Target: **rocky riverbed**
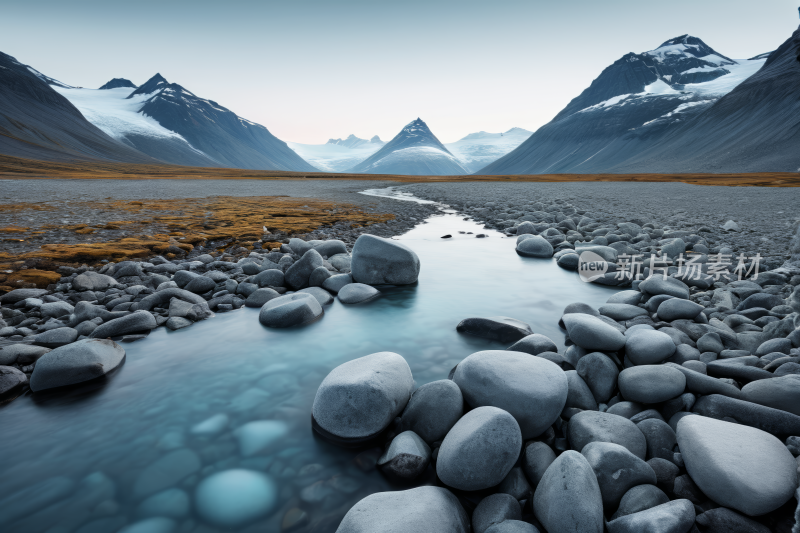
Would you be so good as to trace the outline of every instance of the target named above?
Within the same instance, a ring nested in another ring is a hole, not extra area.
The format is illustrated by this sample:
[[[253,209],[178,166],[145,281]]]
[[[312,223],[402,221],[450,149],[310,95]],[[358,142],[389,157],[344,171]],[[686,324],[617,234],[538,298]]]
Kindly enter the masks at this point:
[[[567,196],[570,192],[522,184],[425,184],[404,188],[426,198],[442,202],[507,233],[514,242],[497,261],[530,257],[576,271],[582,251],[593,251],[608,271],[585,286],[587,294],[598,284],[624,288],[599,305],[563,300],[550,324],[529,323],[515,316],[466,315],[449,327],[464,337],[488,343],[419,388],[406,357],[392,351],[357,353],[322,379],[310,410],[313,429],[325,440],[353,448],[353,460],[370,461],[401,490],[369,494],[334,524],[310,521],[307,508],[291,508],[283,515],[282,530],[363,531],[596,532],[791,531],[795,525],[800,447],[800,269],[792,248],[793,228],[787,216],[784,234],[771,228],[769,252],[757,275],[752,269],[740,278],[734,264],[710,268],[713,256],[760,253],[751,235],[708,225],[708,213],[677,223],[650,209],[651,217],[635,216],[638,204],[617,218]],[[335,293],[342,303],[374,301],[376,285],[413,283],[421,268],[414,252],[392,241],[362,234],[350,248],[347,233],[340,239],[316,239],[317,233],[289,241],[277,251],[215,257],[200,253],[184,258],[108,264],[98,270],[68,271],[52,292],[12,292],[0,298],[8,335],[0,356],[7,398],[32,390],[57,388],[80,367],[80,381],[97,378],[97,362],[108,373],[123,364],[124,350],[114,340],[135,340],[162,323],[176,330],[219,313],[248,305],[261,308],[259,319],[267,328],[308,324],[319,318]],[[237,530],[268,516],[275,490],[269,477],[256,468],[216,470],[193,488],[199,520],[213,531]],[[196,525],[153,514],[127,527],[175,531]],[[663,258],[660,272],[654,258],[642,265],[641,275],[617,276],[615,266],[623,255]],[[274,438],[275,428],[241,426],[240,445]],[[725,211],[715,222],[745,224],[760,230],[757,216],[730,218]],[[677,258],[682,254],[700,266],[689,274]],[[558,323],[564,339],[537,333]],[[233,490],[232,508],[222,504],[226,490]],[[409,210],[431,208],[396,201]],[[763,194],[757,201],[780,201]]]

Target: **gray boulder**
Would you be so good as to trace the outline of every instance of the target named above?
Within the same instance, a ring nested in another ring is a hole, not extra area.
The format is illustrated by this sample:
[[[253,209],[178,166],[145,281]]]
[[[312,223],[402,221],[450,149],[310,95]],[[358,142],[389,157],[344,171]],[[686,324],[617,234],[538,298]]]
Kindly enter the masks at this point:
[[[664,301],[659,306],[657,312],[659,319],[670,322],[674,320],[683,319],[693,319],[697,316],[704,310],[704,306],[691,301],[678,298],[673,298]]]
[[[656,485],[643,484],[631,488],[624,494],[616,511],[612,517],[612,520],[658,506],[670,502],[669,497],[660,489]]]
[[[380,296],[381,292],[372,286],[360,283],[351,283],[343,286],[338,292],[337,297],[344,304],[356,304],[365,303],[375,299]]]
[[[285,272],[285,282],[288,287],[295,290],[301,289],[309,286],[309,280],[312,272],[317,268],[323,265],[323,259],[319,253],[312,249],[305,252],[301,258],[290,266]]]
[[[340,240],[328,240],[324,242],[313,247],[321,256],[331,257],[338,254],[347,254],[347,249],[345,243]]]
[[[328,278],[323,282],[322,287],[330,292],[336,294],[345,286],[353,282],[352,275],[344,273],[346,274],[340,274],[334,275]]]
[[[19,370],[13,367],[0,365],[0,401],[1,401],[18,392],[28,381],[27,376]]]
[[[637,423],[637,426],[645,436],[647,443],[647,459],[658,458],[669,460],[673,460],[673,451],[677,442],[675,433],[668,423],[660,419],[654,418],[650,418]]]
[[[260,272],[252,278],[252,282],[257,284],[261,287],[283,287],[285,283],[285,276],[283,271],[276,269],[268,269]]]
[[[72,282],[73,288],[78,291],[84,291],[88,290],[93,291],[104,291],[118,284],[114,278],[106,275],[91,271],[87,271],[75,277]]]
[[[763,515],[780,507],[792,497],[798,484],[797,463],[780,440],[765,432],[754,428],[701,416],[686,416],[678,424],[677,438],[683,460],[690,476],[705,495],[720,505],[737,510],[749,516]]]
[[[623,290],[625,291],[620,291],[614,294],[607,299],[607,304],[626,304],[636,306],[642,300],[642,293],[637,290]]]
[[[313,295],[306,293],[293,293],[269,300],[263,305],[259,313],[259,322],[266,327],[284,328],[309,324],[322,316],[324,312],[318,301]]]
[[[14,304],[29,298],[38,298],[48,293],[46,289],[31,289],[15,289],[7,293],[0,296],[0,304]]]
[[[56,318],[68,315],[74,312],[74,307],[68,303],[63,301],[56,302],[51,302],[42,304],[39,309],[42,317],[51,317]]]
[[[27,344],[12,344],[0,347],[0,366],[8,366],[16,363],[20,365],[29,365],[37,360],[42,356],[52,350],[46,347]]]
[[[584,456],[574,451],[565,451],[549,467],[542,478],[533,498],[533,508],[536,517],[549,533],[579,532],[584,533],[600,533],[604,532],[603,515],[603,501],[599,485],[591,466]]]
[[[615,509],[619,504],[624,494],[633,487],[644,484],[654,485],[657,481],[655,473],[651,467],[642,459],[634,455],[626,448],[617,444],[605,442],[593,442],[586,445],[581,453],[587,460],[595,473],[605,507],[609,509]]]
[[[564,372],[556,365],[544,359],[520,352],[490,350],[474,353],[460,362],[453,376],[453,380],[461,390],[466,401],[472,407],[493,406],[504,410],[511,414],[517,421],[524,439],[536,438],[555,422],[565,405],[568,394],[568,383]]]
[[[701,353],[708,352],[712,352],[718,354],[722,352],[725,348],[718,333],[710,332],[705,334],[697,340],[697,348]]]
[[[451,487],[467,491],[482,490],[499,484],[506,476],[518,459],[522,444],[522,437],[518,423],[509,413],[495,407],[477,407],[462,417],[448,433],[440,447],[436,467],[437,475],[442,482]]]
[[[103,339],[127,334],[137,332],[149,331],[157,327],[157,323],[154,316],[148,311],[137,311],[128,315],[107,322],[94,329],[90,336],[92,338],[96,338]]]
[[[684,366],[669,362],[664,364],[683,373],[686,378],[686,388],[688,392],[704,395],[709,394],[720,394],[734,398],[739,398],[741,394],[739,389],[730,384],[690,369]]]
[[[626,357],[633,365],[649,365],[663,362],[674,354],[676,350],[676,346],[671,337],[665,333],[659,331],[648,329],[639,329],[626,337],[625,350]]]
[[[556,456],[551,447],[540,441],[531,441],[525,444],[522,459],[522,465],[524,472],[532,487],[535,491],[547,469],[555,460]]]
[[[125,353],[123,348],[113,341],[101,339],[84,339],[53,350],[42,356],[37,362],[30,380],[31,390],[35,392],[85,382],[102,376],[116,369],[124,361]]]
[[[539,235],[534,235],[519,242],[516,247],[516,252],[523,257],[544,258],[549,258],[553,256],[554,250],[552,245],[543,237]]]
[[[693,412],[703,416],[714,418],[721,420],[730,419],[743,425],[750,426],[765,431],[782,439],[791,436],[800,435],[800,417],[791,413],[761,405],[716,394],[710,394],[697,399],[693,407]]]
[[[356,241],[352,253],[351,266],[353,279],[357,282],[372,285],[388,284],[397,285],[403,285],[415,283],[419,277],[420,265],[418,255],[402,243],[363,233]]]
[[[326,291],[320,287],[312,286],[298,291],[298,293],[305,293],[310,294],[316,298],[320,305],[324,306],[333,303],[333,297]]]
[[[322,287],[325,280],[332,276],[331,272],[324,266],[321,266],[314,269],[311,274],[309,278],[309,285],[312,287]]]
[[[587,314],[579,313],[564,314],[562,319],[570,339],[577,345],[589,351],[617,351],[625,345],[626,339],[621,332],[598,318]]]
[[[519,501],[527,499],[532,495],[533,491],[525,476],[523,469],[520,467],[513,467],[501,483],[497,486],[497,492],[507,494],[513,496],[515,500]]]
[[[59,327],[45,331],[34,336],[33,342],[37,345],[50,348],[56,348],[75,342],[78,337],[78,331],[69,327]]]
[[[539,334],[530,334],[515,343],[507,350],[527,353],[533,355],[537,355],[544,352],[558,352],[558,347],[549,337]]]
[[[691,501],[684,499],[679,499],[642,511],[624,516],[607,523],[609,533],[688,533],[693,527],[695,520],[695,510]]]
[[[717,507],[719,508],[709,510],[697,516],[696,523],[702,526],[707,533],[727,533],[731,532],[740,533],[770,533],[770,529],[756,521],[725,507]]]
[[[442,440],[463,414],[463,397],[460,388],[451,380],[439,380],[422,385],[412,395],[401,416],[400,431],[412,431],[429,444]]]
[[[567,432],[568,441],[573,450],[581,451],[588,444],[592,442],[610,442],[623,446],[641,459],[645,459],[647,446],[645,437],[635,424],[628,419],[614,414],[591,411],[584,411],[573,416],[569,422]]]
[[[172,299],[175,298],[194,304],[208,305],[204,298],[189,291],[178,288],[166,288],[146,296],[139,302],[136,305],[137,310],[143,310],[148,311],[156,307],[167,307]],[[76,306],[76,315],[78,312],[79,306]]]
[[[193,325],[192,321],[182,317],[170,317],[164,324],[167,328],[174,331],[180,329]]]
[[[681,281],[671,277],[665,277],[660,274],[655,274],[640,283],[638,288],[642,293],[650,296],[667,295],[688,300],[690,295],[690,291],[687,285]]]
[[[427,467],[431,459],[431,450],[427,443],[412,431],[404,431],[395,437],[388,448],[378,460],[377,464],[383,472],[397,479],[412,480],[418,477]]]
[[[456,331],[460,333],[476,336],[504,343],[515,342],[533,333],[529,325],[513,318],[500,316],[485,318],[468,318],[461,321],[456,327]]]
[[[486,530],[485,533],[540,533],[539,529],[530,523],[518,520],[505,520],[503,522],[493,525]]]
[[[743,400],[754,403],[778,409],[800,416],[800,379],[792,376],[783,376],[765,380],[754,381],[744,386],[741,390]],[[0,359],[2,356],[2,350],[0,350]]]
[[[184,286],[184,289],[193,293],[198,294],[203,294],[212,290],[215,288],[216,284],[213,280],[207,277],[203,276],[197,276]]]
[[[248,296],[245,301],[245,307],[260,308],[269,301],[280,296],[278,292],[270,288],[259,288]]]
[[[383,533],[436,532],[461,533],[469,533],[471,529],[469,518],[455,495],[443,487],[424,486],[408,490],[373,493],[356,503],[346,514],[339,525],[335,533],[373,533],[379,531]]]
[[[576,370],[578,374],[588,386],[592,393],[597,403],[606,403],[613,395],[617,387],[617,383],[619,372],[615,363],[607,356],[600,352],[592,352],[579,359],[577,365]]]
[[[169,318],[176,317],[185,318],[193,322],[205,319],[213,315],[213,314],[206,303],[190,303],[173,297],[169,304]]]
[[[299,256],[302,256],[306,253],[313,248],[313,245],[301,239],[297,238],[291,238],[288,244],[291,249],[291,251]]]
[[[522,515],[519,503],[515,498],[507,494],[500,493],[491,495],[483,499],[477,506],[472,516],[472,527],[473,533],[484,533],[492,526],[508,520],[521,520]]]
[[[574,408],[584,410],[597,410],[598,406],[591,391],[584,380],[580,377],[576,371],[570,370],[565,373],[568,383],[568,393],[567,400],[565,404],[565,408]]]
[[[686,387],[686,378],[682,372],[665,365],[643,365],[624,369],[619,375],[618,384],[621,393],[625,400],[647,404],[660,403],[682,395]]]
[[[344,363],[331,371],[318,388],[312,407],[312,414],[316,430],[322,430],[323,435],[348,441],[367,440],[384,430],[405,407],[409,400],[413,383],[413,379],[410,368],[402,356],[389,352],[379,352]]]
[[[608,304],[601,306],[598,310],[600,314],[617,321],[625,321],[630,320],[639,316],[647,316],[648,314],[647,310],[638,306],[621,303],[616,303]]]

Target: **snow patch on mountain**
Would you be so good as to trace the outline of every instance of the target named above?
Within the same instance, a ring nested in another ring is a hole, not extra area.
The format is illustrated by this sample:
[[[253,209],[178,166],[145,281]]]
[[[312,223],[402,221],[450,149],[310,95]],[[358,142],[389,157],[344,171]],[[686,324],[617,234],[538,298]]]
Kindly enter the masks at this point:
[[[329,143],[317,145],[288,142],[288,146],[317,169],[324,172],[343,172],[353,167],[379,150],[384,145],[376,143],[368,143],[355,148]]]
[[[470,173],[474,172],[498,159],[513,150],[528,138],[532,132],[519,128],[514,128],[502,133],[489,133],[484,131],[472,133],[453,143],[445,144],[446,148],[458,159],[463,167]]]

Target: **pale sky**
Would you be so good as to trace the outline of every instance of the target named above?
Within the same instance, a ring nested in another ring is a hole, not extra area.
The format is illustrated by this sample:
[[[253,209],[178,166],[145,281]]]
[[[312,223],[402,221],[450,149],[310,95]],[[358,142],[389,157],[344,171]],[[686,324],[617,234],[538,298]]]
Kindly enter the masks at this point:
[[[377,134],[389,141],[407,123],[420,116],[443,142],[453,142],[475,131],[499,132],[518,126],[532,131],[543,125],[593,81],[603,69],[626,53],[649,51],[669,39],[686,33],[699,37],[715,50],[731,58],[747,58],[775,49],[798,28],[798,0],[563,0],[401,0],[187,1],[29,0],[4,3],[0,50],[69,85],[97,88],[113,77],[125,77],[140,85],[157,72],[201,97],[214,100],[243,117],[262,124],[284,141],[318,144],[353,133],[365,139]]]

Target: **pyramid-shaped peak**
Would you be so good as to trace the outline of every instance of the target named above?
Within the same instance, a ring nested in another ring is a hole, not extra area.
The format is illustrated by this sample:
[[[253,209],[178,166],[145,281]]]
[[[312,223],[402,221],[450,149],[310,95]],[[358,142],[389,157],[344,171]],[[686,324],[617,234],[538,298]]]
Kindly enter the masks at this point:
[[[702,39],[686,34],[665,41],[657,48],[649,52],[649,55],[658,57],[679,56],[692,56],[698,58],[704,58],[710,56],[717,56],[723,61],[721,63],[736,64],[736,62],[716,51],[705,43]]]
[[[169,85],[166,79],[158,73],[157,73],[144,84],[128,96],[128,98],[132,98],[133,96],[145,94],[151,94]]]
[[[124,78],[113,78],[105,84],[98,89],[101,90],[105,90],[119,88],[131,88],[135,89],[138,87],[129,80]]]

